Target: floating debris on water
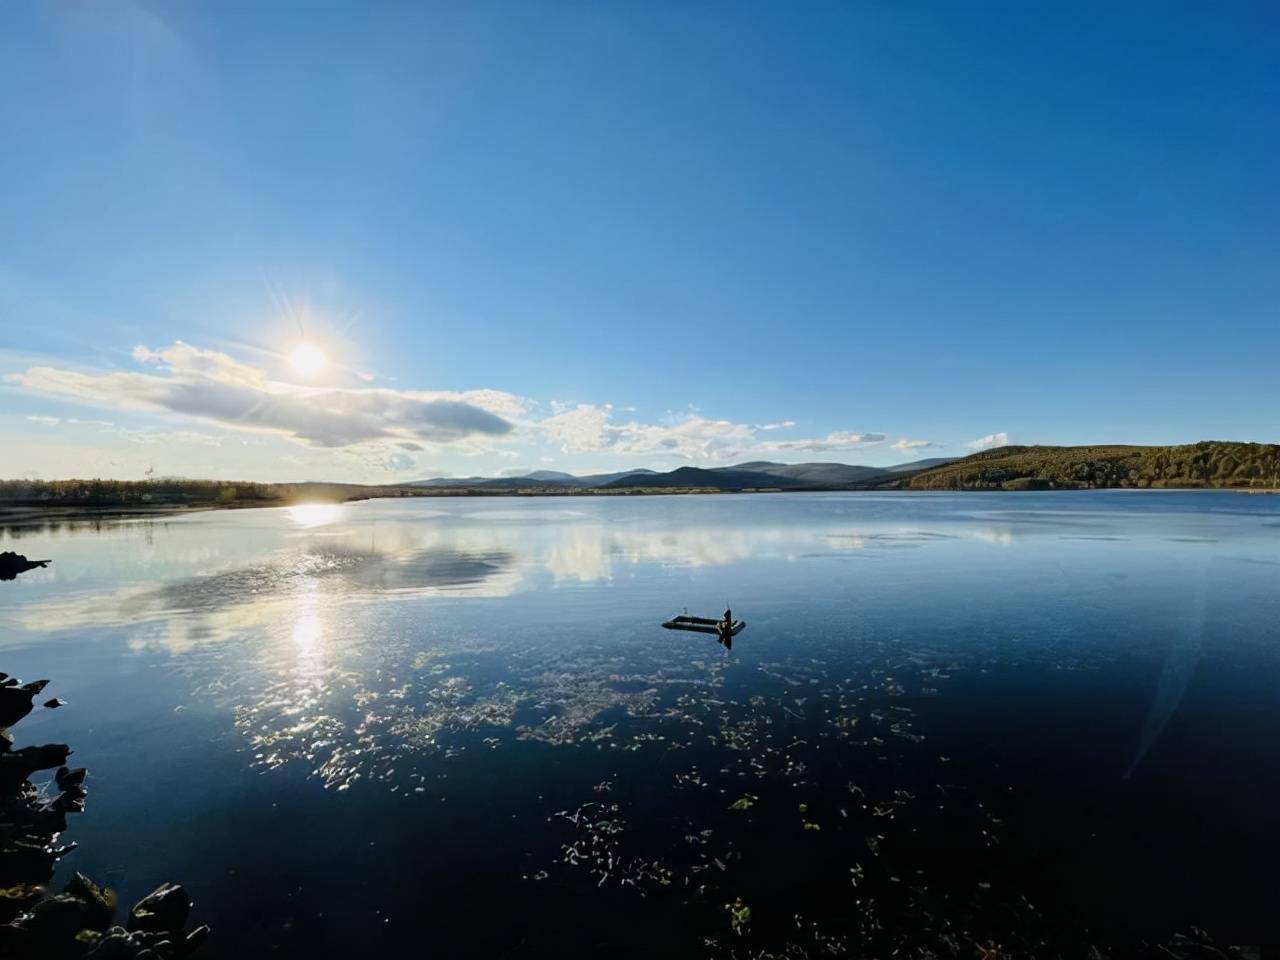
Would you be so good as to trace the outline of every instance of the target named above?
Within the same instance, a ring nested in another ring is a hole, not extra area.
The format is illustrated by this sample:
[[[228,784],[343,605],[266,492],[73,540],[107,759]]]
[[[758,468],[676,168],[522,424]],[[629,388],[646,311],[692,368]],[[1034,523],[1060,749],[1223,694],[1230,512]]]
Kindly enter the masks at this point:
[[[330,790],[396,792],[406,803],[453,809],[471,771],[495,774],[535,756],[556,772],[553,787],[519,802],[510,819],[538,818],[526,856],[509,878],[537,883],[537,896],[625,911],[630,897],[679,920],[679,927],[708,957],[929,956],[1040,955],[1039,944],[1082,942],[1060,918],[1019,898],[1008,838],[1014,801],[972,780],[972,763],[950,763],[954,742],[942,716],[952,684],[991,666],[990,657],[957,658],[951,649],[911,650],[875,638],[811,637],[801,651],[760,642],[760,660],[643,636],[624,646],[591,636],[561,637],[551,646],[461,632],[432,638],[432,650],[380,649],[376,675],[343,657],[219,682],[210,692],[241,704],[235,717],[256,767],[267,771],[292,766]],[[779,892],[774,888],[801,864],[805,882]]]
[[[740,936],[746,934],[750,927],[752,914],[750,907],[743,903],[740,898],[735,898],[733,902],[725,905],[725,910],[729,912],[731,930],[736,935]]]

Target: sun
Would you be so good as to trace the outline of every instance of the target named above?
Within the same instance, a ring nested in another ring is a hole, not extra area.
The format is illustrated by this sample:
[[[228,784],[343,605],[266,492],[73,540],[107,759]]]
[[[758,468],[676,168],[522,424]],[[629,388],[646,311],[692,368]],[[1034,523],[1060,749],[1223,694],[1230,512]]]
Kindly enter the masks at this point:
[[[290,355],[289,360],[291,367],[296,374],[304,378],[312,378],[317,376],[325,370],[328,364],[328,360],[324,353],[312,343],[304,341],[298,344]]]

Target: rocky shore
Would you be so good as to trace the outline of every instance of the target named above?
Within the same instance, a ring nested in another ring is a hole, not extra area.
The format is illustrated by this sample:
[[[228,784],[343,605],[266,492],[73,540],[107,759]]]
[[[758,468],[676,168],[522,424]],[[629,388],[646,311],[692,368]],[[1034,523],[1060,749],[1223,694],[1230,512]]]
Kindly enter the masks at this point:
[[[164,882],[131,908],[122,924],[116,922],[117,904],[114,892],[77,872],[56,892],[51,886],[57,863],[76,848],[75,842],[61,843],[68,815],[84,812],[87,770],[67,766],[72,750],[64,743],[15,748],[10,728],[31,713],[48,680],[26,683],[0,672],[0,958],[48,958],[52,960],[178,960],[194,954],[209,932],[207,926],[186,929],[193,902],[182,886]],[[31,777],[54,769],[53,781],[37,785]],[[43,709],[56,709],[64,704],[56,698],[43,701]]]
[[[0,580],[13,580],[20,574],[33,569],[46,567],[50,561],[46,560],[29,560],[26,556],[9,551],[0,552]]]

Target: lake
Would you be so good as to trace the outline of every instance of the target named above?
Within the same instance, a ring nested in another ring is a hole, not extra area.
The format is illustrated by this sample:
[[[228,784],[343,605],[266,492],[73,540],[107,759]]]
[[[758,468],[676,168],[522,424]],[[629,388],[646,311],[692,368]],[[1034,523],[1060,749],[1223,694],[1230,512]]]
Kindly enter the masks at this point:
[[[67,833],[82,845],[59,866],[60,878],[81,869],[132,901],[165,879],[183,883],[197,900],[193,920],[214,926],[205,956],[346,956],[413,951],[435,956],[832,955],[870,945],[1051,938],[1127,942],[1202,926],[1223,942],[1279,942],[1280,888],[1280,497],[1211,492],[1104,492],[413,499],[8,528],[0,547],[54,562],[0,586],[0,668],[28,680],[47,676],[67,707],[36,711],[16,729],[19,743],[68,742],[90,774],[88,807]],[[728,604],[748,625],[727,651],[712,637],[660,628],[675,613],[718,617]]]

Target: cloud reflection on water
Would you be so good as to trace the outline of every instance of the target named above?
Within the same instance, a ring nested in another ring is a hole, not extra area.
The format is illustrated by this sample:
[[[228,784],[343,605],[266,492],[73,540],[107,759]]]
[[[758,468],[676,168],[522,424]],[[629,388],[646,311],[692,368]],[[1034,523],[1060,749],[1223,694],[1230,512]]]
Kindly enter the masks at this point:
[[[949,549],[958,544],[1010,546],[1020,538],[1065,533],[1072,527],[1090,523],[1104,533],[1106,517],[1081,514],[1057,528],[1050,513],[994,511],[935,529],[869,520],[853,525],[845,518],[816,513],[791,523],[663,524],[605,523],[598,513],[564,509],[417,510],[405,517],[379,517],[364,505],[313,504],[260,512],[284,519],[255,530],[263,544],[244,546],[234,540],[234,526],[244,515],[208,514],[166,524],[163,528],[119,526],[129,548],[130,535],[146,529],[146,553],[130,550],[137,574],[113,570],[112,589],[66,593],[19,605],[15,620],[25,631],[44,632],[103,627],[130,629],[135,643],[155,643],[146,626],[166,622],[164,645],[177,654],[203,642],[244,634],[280,621],[282,607],[309,590],[330,605],[418,598],[499,598],[551,584],[588,584],[611,580],[631,566],[709,568],[749,560],[834,558],[853,551],[870,555],[904,549]]]
[[[859,514],[836,501],[794,501],[807,509],[772,513],[765,499],[659,511],[651,504],[631,513],[612,503],[578,511],[537,504],[478,510],[473,503],[428,509],[416,505],[314,506],[186,517],[161,527],[144,529],[117,527],[112,553],[137,562],[93,581],[110,587],[34,596],[16,608],[15,623],[30,633],[119,630],[133,649],[167,651],[199,690],[230,707],[258,766],[273,767],[299,760],[328,785],[344,787],[362,778],[385,779],[405,789],[422,789],[417,760],[433,751],[453,749],[454,734],[475,731],[556,745],[607,740],[618,715],[687,724],[685,707],[716,690],[733,658],[690,657],[690,648],[638,632],[622,645],[593,625],[593,609],[615,630],[604,596],[586,590],[641,570],[693,570],[745,563],[802,563],[855,556],[890,564],[913,564],[930,551],[965,551],[977,562],[1020,544],[1060,544],[1063,535],[1114,533],[1107,515],[1080,512],[1060,522],[1048,511],[954,512],[943,522]],[[556,605],[565,627],[527,631],[505,606],[491,623],[433,611],[436,601],[489,600],[559,589],[581,591],[580,603]],[[86,552],[84,564],[110,567],[101,542]],[[1127,549],[1122,542],[1096,539],[1090,550]]]

